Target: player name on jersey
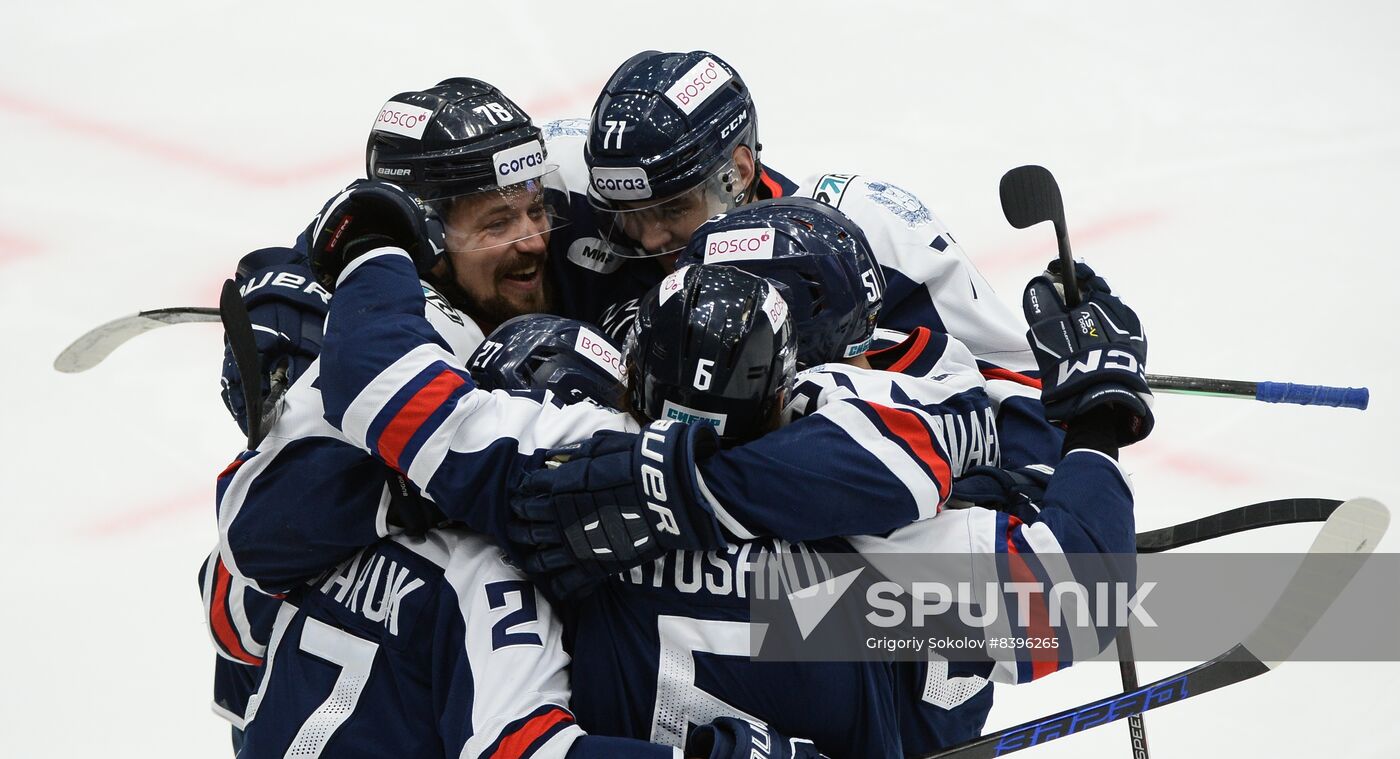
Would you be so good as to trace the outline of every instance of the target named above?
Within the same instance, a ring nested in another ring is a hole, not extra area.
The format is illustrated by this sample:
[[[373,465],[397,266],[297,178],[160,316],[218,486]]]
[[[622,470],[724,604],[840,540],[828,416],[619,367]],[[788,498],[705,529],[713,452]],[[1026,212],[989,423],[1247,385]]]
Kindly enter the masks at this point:
[[[320,586],[322,593],[372,623],[382,624],[390,634],[397,636],[400,631],[400,612],[407,597],[425,585],[424,579],[413,576],[408,567],[376,551],[369,551],[358,554],[340,566]]]
[[[717,551],[676,551],[658,558],[651,564],[634,568],[618,576],[623,582],[638,586],[690,594],[699,594],[743,600],[754,596],[770,598],[832,579],[836,576],[816,550],[808,546],[775,539],[763,539],[728,545]]]

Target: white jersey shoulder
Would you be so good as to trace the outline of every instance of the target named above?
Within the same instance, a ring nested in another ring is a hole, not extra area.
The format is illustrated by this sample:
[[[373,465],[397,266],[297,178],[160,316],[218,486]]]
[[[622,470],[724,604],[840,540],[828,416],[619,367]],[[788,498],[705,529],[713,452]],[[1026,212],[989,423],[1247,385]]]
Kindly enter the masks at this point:
[[[588,171],[584,158],[584,150],[587,140],[589,119],[571,118],[547,122],[540,127],[546,146],[548,162],[557,167],[548,182],[550,186],[566,189],[573,194],[585,194],[588,186]]]

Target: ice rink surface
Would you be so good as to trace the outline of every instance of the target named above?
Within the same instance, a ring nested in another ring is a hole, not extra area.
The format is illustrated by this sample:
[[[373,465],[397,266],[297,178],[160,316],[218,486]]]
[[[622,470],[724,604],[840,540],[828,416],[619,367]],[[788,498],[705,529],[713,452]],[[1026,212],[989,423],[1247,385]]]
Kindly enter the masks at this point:
[[[794,176],[828,171],[876,175],[916,192],[945,222],[1009,302],[1055,252],[1049,228],[1015,231],[1001,217],[995,187],[1004,170],[1026,162],[1050,166],[1062,185],[1073,244],[1141,314],[1151,340],[1151,372],[1370,386],[1370,411],[1280,407],[1242,401],[1159,396],[1154,437],[1123,455],[1135,476],[1140,530],[1274,497],[1372,495],[1397,508],[1396,257],[1393,223],[1400,170],[1400,10],[1393,3],[829,2],[716,4],[512,3],[10,3],[0,24],[0,120],[5,166],[0,192],[0,311],[4,325],[3,488],[0,756],[227,756],[227,729],[208,709],[212,649],[202,627],[195,569],[214,542],[213,478],[240,448],[240,436],[218,399],[219,327],[175,326],[136,340],[89,374],[61,375],[50,368],[57,351],[92,325],[144,308],[212,304],[238,256],[254,247],[288,243],[329,194],[362,171],[362,147],[371,121],[387,96],[460,74],[497,83],[539,120],[587,113],[599,85],[619,62],[641,49],[711,49],[737,66],[757,97],[765,163]],[[1400,752],[1400,664],[1302,664],[1146,715],[1153,756],[1391,757]],[[1027,687],[999,688],[990,726],[1001,727],[1114,692],[1118,668],[1104,664],[1078,667]],[[1126,756],[1122,723],[1049,744],[1026,757]],[[1304,550],[1315,527],[1285,527],[1217,543],[1217,550]],[[1140,666],[1144,682],[1184,667],[1160,662]]]

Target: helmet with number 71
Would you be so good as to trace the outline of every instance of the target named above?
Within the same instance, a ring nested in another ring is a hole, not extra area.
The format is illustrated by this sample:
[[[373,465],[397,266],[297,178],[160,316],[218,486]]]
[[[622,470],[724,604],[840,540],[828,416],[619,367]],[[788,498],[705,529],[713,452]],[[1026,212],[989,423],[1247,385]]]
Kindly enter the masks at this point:
[[[647,419],[672,419],[693,423],[713,423],[723,441],[732,443],[752,439],[774,428],[795,376],[796,342],[787,305],[772,283],[731,266],[688,266],[669,275],[643,298],[626,342],[628,400],[632,411]]]
[[[882,303],[886,281],[863,230],[841,211],[812,199],[784,198],[760,201],[714,217],[699,227],[678,260],[678,264],[729,264],[776,282],[791,308],[797,336],[799,366],[808,367],[861,355],[869,347]]]
[[[752,199],[761,170],[755,108],[749,89],[736,71],[718,56],[705,51],[673,53],[645,51],[624,62],[608,81],[594,106],[584,157],[589,169],[589,196],[604,234],[617,243],[633,243],[644,248],[643,256],[676,253],[702,220]]]

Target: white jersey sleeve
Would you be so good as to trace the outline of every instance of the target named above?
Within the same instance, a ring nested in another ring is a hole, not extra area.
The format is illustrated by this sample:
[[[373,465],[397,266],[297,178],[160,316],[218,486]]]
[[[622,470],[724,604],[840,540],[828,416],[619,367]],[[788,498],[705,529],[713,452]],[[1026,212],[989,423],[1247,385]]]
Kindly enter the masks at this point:
[[[962,341],[978,359],[995,366],[1019,372],[1036,368],[1025,338],[1026,327],[1021,317],[999,298],[944,225],[915,195],[893,184],[867,176],[833,173],[811,177],[800,184],[797,194],[821,200],[840,209],[862,228],[886,274],[887,288],[880,326],[908,332],[921,325],[950,334]]]

